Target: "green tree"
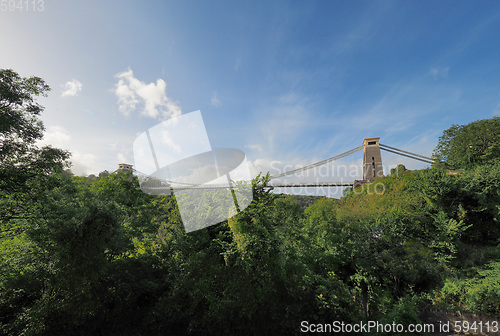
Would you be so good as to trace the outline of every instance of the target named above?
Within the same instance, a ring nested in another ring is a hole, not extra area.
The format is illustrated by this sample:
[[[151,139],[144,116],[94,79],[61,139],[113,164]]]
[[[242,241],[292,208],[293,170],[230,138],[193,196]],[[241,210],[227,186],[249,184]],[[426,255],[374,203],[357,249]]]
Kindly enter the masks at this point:
[[[406,171],[407,171],[406,167],[402,164],[398,164],[397,167],[393,168],[391,168],[390,173],[391,176],[399,176],[405,172]]]
[[[60,170],[65,166],[69,153],[65,151],[47,146],[40,148],[36,145],[36,141],[42,138],[44,128],[42,122],[37,118],[44,108],[35,101],[36,96],[45,96],[50,89],[40,77],[23,78],[12,70],[1,69],[0,74],[0,208],[0,219],[7,221],[19,217],[28,200],[35,194],[31,191],[38,185],[48,185],[48,180],[52,172]]]
[[[29,238],[30,224],[41,220],[39,212],[45,204],[42,196],[48,189],[55,188],[60,184],[54,172],[61,172],[66,165],[67,152],[47,146],[41,148],[35,143],[43,137],[43,125],[38,117],[44,108],[35,101],[38,96],[45,96],[50,89],[40,77],[24,78],[12,70],[1,69],[0,74],[0,264],[2,271],[0,275],[1,308],[0,331],[9,334],[17,334],[16,324],[21,330],[28,323],[25,313],[23,322],[19,321],[20,314],[30,309],[43,292],[41,281],[50,270],[51,264],[46,262],[47,253]]]
[[[0,158],[1,188],[19,188],[20,184],[37,173],[49,173],[56,167],[60,167],[62,163],[68,156],[67,152],[48,147],[38,148],[35,142],[43,137],[44,126],[38,117],[44,108],[35,101],[36,96],[45,96],[50,89],[40,77],[23,78],[12,70],[1,69],[0,74]]]
[[[476,165],[500,160],[500,117],[493,117],[493,118],[475,121],[466,125],[455,125],[444,131],[433,154],[438,159],[445,162],[450,166],[457,169],[463,169],[470,168]]]

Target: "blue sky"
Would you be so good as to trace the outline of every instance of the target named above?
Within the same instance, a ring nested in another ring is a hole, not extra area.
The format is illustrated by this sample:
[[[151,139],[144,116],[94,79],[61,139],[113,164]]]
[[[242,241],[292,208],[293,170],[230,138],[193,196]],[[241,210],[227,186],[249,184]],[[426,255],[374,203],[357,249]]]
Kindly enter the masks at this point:
[[[360,145],[365,137],[381,136],[381,143],[430,156],[442,131],[454,124],[462,124],[500,114],[500,1],[148,1],[77,1],[45,0],[43,11],[24,10],[0,11],[0,68],[13,68],[23,76],[38,75],[52,87],[49,97],[39,100],[46,108],[42,118],[47,129],[46,142],[73,152],[73,172],[80,174],[97,173],[104,170],[113,171],[119,162],[133,162],[132,144],[137,135],[172,115],[201,110],[212,147],[234,147],[245,151],[253,174],[268,170],[274,173],[288,165],[294,167],[327,158]],[[423,168],[424,164],[383,152],[385,167],[401,163],[412,169]],[[355,165],[361,162],[362,153],[358,152],[338,164]]]

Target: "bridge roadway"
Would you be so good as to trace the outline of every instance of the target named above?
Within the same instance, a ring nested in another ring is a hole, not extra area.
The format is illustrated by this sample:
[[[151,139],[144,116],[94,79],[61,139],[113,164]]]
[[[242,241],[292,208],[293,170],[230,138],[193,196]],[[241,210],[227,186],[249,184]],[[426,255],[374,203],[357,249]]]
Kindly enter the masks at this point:
[[[284,183],[268,184],[267,187],[280,188],[289,188],[312,187],[352,187],[355,182],[317,182],[315,183]],[[174,190],[203,189],[223,189],[232,187],[237,188],[237,185],[230,186],[227,184],[200,184],[200,185],[185,187],[187,188],[178,187],[174,187]],[[149,187],[146,188],[150,189],[159,190],[170,189],[170,187],[168,186]]]

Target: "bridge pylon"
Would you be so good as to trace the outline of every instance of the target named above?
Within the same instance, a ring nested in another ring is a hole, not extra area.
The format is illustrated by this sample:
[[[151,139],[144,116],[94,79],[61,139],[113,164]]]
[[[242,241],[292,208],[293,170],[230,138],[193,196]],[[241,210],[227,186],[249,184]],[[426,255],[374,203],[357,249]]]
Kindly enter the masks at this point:
[[[371,182],[377,178],[383,176],[383,170],[379,139],[381,137],[373,137],[371,138],[365,138],[363,141],[364,148],[363,163],[363,181]]]
[[[353,187],[356,188],[366,183],[369,183],[373,181],[377,178],[383,175],[383,170],[379,139],[380,141],[380,137],[372,137],[370,138],[365,138],[363,141],[364,150],[363,159],[363,180],[360,181],[358,180],[355,181]]]

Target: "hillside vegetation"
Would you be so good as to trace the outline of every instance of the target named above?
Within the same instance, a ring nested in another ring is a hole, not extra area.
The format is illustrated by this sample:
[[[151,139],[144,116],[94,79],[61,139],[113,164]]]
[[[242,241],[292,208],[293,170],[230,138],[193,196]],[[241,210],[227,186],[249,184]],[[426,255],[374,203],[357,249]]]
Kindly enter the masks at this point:
[[[276,195],[266,188],[267,176],[260,176],[253,181],[254,200],[248,208],[226,221],[202,230],[185,234],[174,196],[152,196],[141,192],[136,177],[126,172],[104,173],[97,177],[76,177],[66,171],[69,153],[49,147],[38,148],[35,141],[43,135],[43,127],[36,116],[43,110],[33,99],[49,90],[40,78],[21,78],[14,71],[0,70],[0,335],[301,335],[301,323],[357,322],[372,320],[388,323],[419,323],[422,312],[429,310],[472,312],[498,319],[500,315],[500,117],[451,128],[444,133],[434,155],[444,163],[421,171],[407,171],[401,166],[363,189],[347,190],[341,200],[322,198],[311,204],[291,196]],[[383,184],[385,193],[374,193],[376,183]],[[451,175],[449,168],[460,169]]]

